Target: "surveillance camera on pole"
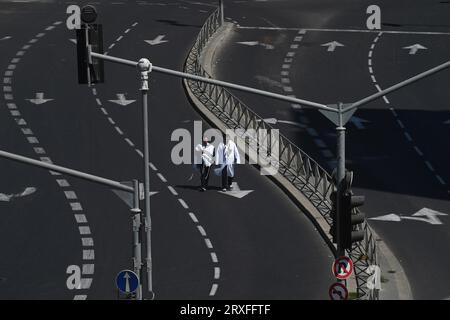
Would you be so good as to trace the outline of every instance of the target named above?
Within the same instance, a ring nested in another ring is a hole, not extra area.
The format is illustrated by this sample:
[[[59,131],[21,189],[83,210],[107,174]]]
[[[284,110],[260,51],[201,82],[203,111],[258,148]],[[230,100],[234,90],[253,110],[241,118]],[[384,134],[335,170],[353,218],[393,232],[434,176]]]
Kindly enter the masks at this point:
[[[80,29],[76,29],[77,47],[78,77],[79,84],[104,83],[104,64],[102,60],[97,59],[93,60],[91,57],[90,52],[96,52],[103,53],[103,39],[102,24],[94,24],[98,15],[94,6],[90,5],[86,5],[81,10],[81,20],[83,23]]]

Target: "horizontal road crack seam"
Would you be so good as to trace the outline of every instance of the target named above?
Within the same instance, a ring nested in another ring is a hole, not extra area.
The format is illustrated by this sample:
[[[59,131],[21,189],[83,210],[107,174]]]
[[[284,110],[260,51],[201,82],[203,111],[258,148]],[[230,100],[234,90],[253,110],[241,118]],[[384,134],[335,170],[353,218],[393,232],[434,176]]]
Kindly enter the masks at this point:
[[[418,148],[409,132],[407,131],[406,127],[403,122],[399,118],[399,116],[394,107],[391,106],[389,99],[385,96],[383,96],[385,103],[389,108],[392,114],[396,119],[398,126],[402,129],[404,136],[422,160],[425,165],[434,176],[441,186],[447,186],[447,184],[442,178],[435,170],[429,161],[425,159],[423,152]],[[377,82],[374,71],[372,67],[373,61],[369,57],[368,62],[370,75],[376,89],[380,92],[383,91]],[[376,44],[384,33],[380,31],[373,41],[368,56],[372,58]],[[446,193],[450,194],[450,189],[448,189]]]
[[[15,103],[7,103],[7,106],[13,118],[28,142],[32,145],[39,145],[32,147],[36,155],[38,155],[40,160],[47,163],[53,163],[50,157],[46,155],[46,151],[43,147],[39,146],[40,142],[34,134],[31,128],[27,127],[27,123],[20,113],[19,109]],[[90,234],[90,230],[88,225],[79,225],[88,223],[86,215],[79,213],[83,211],[80,202],[71,202],[78,199],[75,191],[65,189],[71,187],[69,183],[66,179],[61,179],[55,178],[56,182],[63,192],[65,197],[69,204],[72,212],[77,212],[74,216],[80,235],[86,234]],[[22,49],[16,53],[16,57],[12,59],[7,71],[5,73],[4,83],[11,84],[13,75],[17,64],[21,61],[21,57],[25,55],[26,51],[32,47],[31,45],[24,45]],[[82,264],[82,271],[88,271],[88,273],[82,272],[82,275],[88,275],[92,276],[94,273],[94,265],[92,262],[94,259],[94,249],[82,250],[83,254],[83,261],[90,260],[90,264]],[[82,289],[89,289],[92,282],[92,278],[81,278],[81,282],[77,290]],[[14,97],[12,93],[5,92],[12,92],[12,86],[3,86],[5,100],[13,101]],[[41,32],[28,42],[33,44],[37,42],[47,34]],[[93,242],[92,238],[86,238],[90,240],[86,242],[85,238],[81,238],[82,247],[88,246],[93,247]],[[83,300],[87,299],[87,294],[73,296],[75,300]],[[58,21],[44,30],[50,31],[63,22]],[[60,173],[49,171],[52,176],[61,176]]]
[[[169,185],[167,180],[152,162],[149,162],[149,166],[152,170],[156,172],[156,176],[164,183],[167,184],[167,187],[173,196],[177,198],[178,201],[183,208],[188,211],[189,216],[194,223],[199,225],[197,227],[199,231],[202,230],[201,234],[204,238],[205,245],[210,253],[210,257],[213,264],[214,264],[214,282],[211,287],[209,294],[211,297],[216,295],[219,286],[216,282],[220,280],[220,267],[215,266],[215,265],[219,263],[216,253],[210,239],[206,237],[206,232],[203,227],[199,223],[199,221],[195,214],[189,210],[189,206],[182,198],[178,198],[178,194],[176,190],[170,185]],[[123,137],[125,136],[124,131],[118,126],[109,114],[105,108],[101,107],[103,102],[97,97],[98,93],[96,88],[92,86],[92,93],[96,100],[97,104],[102,112],[108,120],[108,122],[112,124],[116,130],[127,144],[134,149],[137,154],[143,159],[143,155],[142,151],[137,148],[131,139]],[[135,22],[132,26],[133,27],[139,23]],[[126,34],[130,33],[128,31]]]

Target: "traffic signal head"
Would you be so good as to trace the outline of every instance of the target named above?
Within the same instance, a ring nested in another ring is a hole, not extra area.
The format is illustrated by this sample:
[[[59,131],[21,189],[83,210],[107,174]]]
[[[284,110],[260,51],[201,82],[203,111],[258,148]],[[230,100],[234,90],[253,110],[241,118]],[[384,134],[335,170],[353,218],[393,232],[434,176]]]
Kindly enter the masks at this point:
[[[98,53],[103,53],[103,33],[101,24],[83,24],[80,29],[76,29],[77,49],[78,77],[79,84],[102,83],[104,82],[104,65],[103,60],[95,59],[89,62],[88,51],[88,45],[90,46],[92,51]]]
[[[341,218],[340,225],[342,229],[341,230],[342,243],[341,244],[344,249],[351,249],[353,243],[361,241],[364,239],[364,230],[357,230],[357,226],[365,221],[365,216],[362,212],[358,212],[354,209],[363,205],[365,201],[365,197],[352,195],[351,191],[346,191],[343,195],[341,199],[341,208],[340,212]]]

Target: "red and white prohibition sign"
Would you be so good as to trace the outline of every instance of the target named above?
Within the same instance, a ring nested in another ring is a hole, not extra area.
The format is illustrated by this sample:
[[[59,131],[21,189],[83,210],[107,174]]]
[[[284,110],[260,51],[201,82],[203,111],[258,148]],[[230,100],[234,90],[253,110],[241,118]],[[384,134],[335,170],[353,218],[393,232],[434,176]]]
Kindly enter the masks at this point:
[[[339,283],[335,283],[329,287],[329,294],[330,300],[347,300],[348,298],[348,291],[346,287],[343,284]]]
[[[353,271],[353,263],[351,259],[345,256],[342,256],[335,260],[333,264],[332,269],[333,274],[337,279],[342,280],[349,278]]]

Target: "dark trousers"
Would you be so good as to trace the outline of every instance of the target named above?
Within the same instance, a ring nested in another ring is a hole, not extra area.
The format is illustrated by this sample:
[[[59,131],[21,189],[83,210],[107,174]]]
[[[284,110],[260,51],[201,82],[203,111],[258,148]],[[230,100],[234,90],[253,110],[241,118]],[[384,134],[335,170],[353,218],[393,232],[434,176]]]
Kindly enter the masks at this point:
[[[233,180],[233,177],[228,176],[228,170],[227,166],[225,166],[222,171],[222,188],[230,188],[232,184]]]
[[[206,188],[208,185],[208,184],[210,173],[211,166],[209,167],[202,163],[200,168],[201,178],[201,186],[202,188]]]

